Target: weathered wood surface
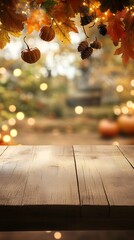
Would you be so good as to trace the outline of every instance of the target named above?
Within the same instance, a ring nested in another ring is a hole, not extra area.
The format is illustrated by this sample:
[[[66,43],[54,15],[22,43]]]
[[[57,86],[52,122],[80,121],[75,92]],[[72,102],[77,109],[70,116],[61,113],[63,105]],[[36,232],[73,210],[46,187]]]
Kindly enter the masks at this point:
[[[44,145],[40,146],[4,146],[0,147],[0,230],[42,230],[49,229],[73,230],[104,229],[134,229],[134,154],[134,150],[133,146],[83,146],[51,146]]]

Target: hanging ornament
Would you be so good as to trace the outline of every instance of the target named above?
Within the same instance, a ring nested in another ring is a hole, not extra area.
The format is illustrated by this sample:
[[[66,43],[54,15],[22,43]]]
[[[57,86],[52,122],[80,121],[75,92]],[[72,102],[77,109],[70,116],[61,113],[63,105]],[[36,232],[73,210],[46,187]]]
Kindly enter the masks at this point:
[[[96,14],[94,12],[89,15],[85,15],[81,17],[81,25],[84,26],[89,24],[96,18]]]
[[[104,36],[107,34],[107,29],[105,24],[101,23],[98,25],[99,33]]]
[[[88,47],[82,51],[81,54],[81,58],[84,59],[85,59],[91,56],[93,52],[93,49],[90,47]]]
[[[27,49],[22,50],[21,53],[21,58],[26,62],[30,64],[37,62],[40,58],[41,54],[40,55],[40,51],[37,47],[33,48],[29,48],[29,47],[25,40],[26,37],[24,37],[24,41],[27,47]]]
[[[99,49],[101,48],[101,44],[97,39],[96,37],[95,41],[93,41],[90,45],[92,48]]]
[[[82,52],[84,50],[88,47],[88,42],[87,41],[83,41],[79,44],[78,48],[78,52]]]
[[[50,42],[48,41],[50,41],[54,39],[55,37],[55,32],[52,28],[50,25],[50,27],[46,26],[43,26],[40,30],[40,31],[39,35],[42,40]]]

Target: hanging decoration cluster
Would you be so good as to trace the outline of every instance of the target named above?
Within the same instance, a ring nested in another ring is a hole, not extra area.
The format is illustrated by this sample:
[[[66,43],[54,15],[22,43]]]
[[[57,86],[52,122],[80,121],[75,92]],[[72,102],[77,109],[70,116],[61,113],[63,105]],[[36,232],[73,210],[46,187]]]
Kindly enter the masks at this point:
[[[99,34],[104,36],[108,34],[116,48],[114,55],[122,55],[123,63],[128,63],[129,58],[134,60],[134,0],[9,0],[0,0],[0,49],[4,48],[10,41],[10,36],[19,37],[22,33],[27,31],[27,34],[31,34],[35,30],[39,33],[39,37],[44,41],[49,41],[53,40],[55,36],[63,43],[71,44],[70,35],[71,31],[78,33],[78,31],[75,20],[78,15],[79,17],[81,26],[85,34],[85,41],[81,42],[78,47],[82,59],[89,58],[92,54],[94,49],[101,49],[101,44],[96,37],[92,43],[89,42],[90,35],[90,31],[86,32],[87,28],[97,26]],[[29,63],[35,63],[40,57],[40,51],[36,48],[30,48],[25,41],[27,49],[23,50],[21,54],[23,60]]]

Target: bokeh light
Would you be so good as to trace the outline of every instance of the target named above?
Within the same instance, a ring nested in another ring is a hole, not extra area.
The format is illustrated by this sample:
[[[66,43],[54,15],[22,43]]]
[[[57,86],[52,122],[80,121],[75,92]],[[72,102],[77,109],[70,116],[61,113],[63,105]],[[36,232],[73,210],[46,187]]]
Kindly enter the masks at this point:
[[[119,93],[123,92],[124,88],[122,85],[118,85],[116,88],[116,91]]]
[[[13,74],[14,76],[19,77],[22,73],[21,69],[17,68],[15,70],[14,68]]]
[[[80,115],[81,114],[83,113],[83,107],[81,106],[76,106],[75,109],[75,113]]]
[[[48,87],[49,86],[45,83],[41,83],[40,85],[40,89],[43,91],[46,91]]]
[[[57,239],[61,239],[62,235],[60,232],[55,232],[54,234],[54,238]]]
[[[23,112],[19,112],[16,114],[16,118],[19,120],[23,120],[25,116]]]

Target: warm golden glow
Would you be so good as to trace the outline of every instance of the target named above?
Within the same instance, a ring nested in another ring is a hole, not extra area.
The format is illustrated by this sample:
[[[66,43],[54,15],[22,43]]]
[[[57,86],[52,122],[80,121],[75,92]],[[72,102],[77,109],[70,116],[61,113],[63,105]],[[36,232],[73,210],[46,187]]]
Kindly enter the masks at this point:
[[[118,85],[116,88],[116,91],[119,93],[123,92],[124,88],[122,85]]]
[[[16,114],[16,118],[19,120],[23,120],[25,116],[23,112],[19,112]]]
[[[28,118],[27,123],[28,121],[28,125],[32,125],[31,126],[35,124],[35,119],[33,118]]]
[[[9,125],[14,126],[16,124],[16,120],[14,118],[10,118],[8,121]]]
[[[1,126],[3,127],[1,127],[3,131],[7,131],[8,130],[8,126],[5,124],[3,125]]]
[[[75,113],[78,114],[82,114],[83,112],[83,107],[81,106],[76,106],[75,109]]]
[[[123,114],[128,114],[129,110],[128,107],[124,106],[121,108]]]
[[[16,106],[14,105],[10,105],[9,108],[10,113],[11,112],[15,112],[16,110]]]
[[[62,235],[60,232],[55,232],[54,234],[54,238],[57,239],[61,239]]]
[[[40,85],[40,89],[43,91],[46,91],[48,87],[49,86],[45,83],[41,83]]]
[[[9,143],[11,141],[11,137],[9,135],[5,135],[3,138],[3,140],[5,143]]]
[[[17,68],[18,69],[14,69],[13,74],[14,76],[19,77],[22,73],[21,69]]]
[[[16,137],[18,134],[17,130],[16,129],[12,129],[10,132],[10,134],[12,137]]]

